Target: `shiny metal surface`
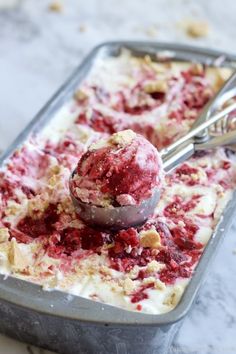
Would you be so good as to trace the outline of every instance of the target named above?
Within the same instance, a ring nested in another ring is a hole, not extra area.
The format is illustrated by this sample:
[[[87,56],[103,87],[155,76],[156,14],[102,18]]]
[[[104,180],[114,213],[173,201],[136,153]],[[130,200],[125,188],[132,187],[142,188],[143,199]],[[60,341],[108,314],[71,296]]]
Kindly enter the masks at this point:
[[[139,205],[134,205],[115,207],[106,208],[97,206],[82,202],[71,193],[72,200],[74,204],[76,211],[79,215],[87,224],[92,225],[97,225],[101,227],[117,230],[137,226],[143,224],[153,212],[159,200],[160,196],[160,192],[158,188],[156,188],[153,194],[149,199],[145,200]]]
[[[165,172],[169,172],[190,157],[196,152],[202,150],[207,150],[216,148],[222,146],[226,147],[233,150],[236,143],[236,129],[223,135],[217,136],[205,142],[201,143],[197,142],[196,144],[193,139],[188,142],[183,146],[181,146],[167,155],[163,157],[163,165]]]
[[[195,145],[195,149],[196,151],[203,150],[212,149],[220,146],[224,146],[230,148],[232,150],[236,143],[236,130],[232,130],[234,131],[229,131],[223,135],[216,136],[205,143]]]
[[[223,103],[229,100],[233,97],[235,96],[236,80],[236,71],[234,71],[230,77],[215,95],[208,103],[203,109],[198,118],[194,123],[191,128],[191,130],[195,129],[196,127],[207,120],[210,116],[212,114],[218,110]],[[201,134],[198,136],[201,137]]]
[[[220,90],[211,100],[202,111],[199,117],[193,125],[189,132],[184,136],[160,152],[164,163],[164,168],[167,173],[176,167],[181,163],[194,154],[195,151],[211,149],[221,146],[224,146],[236,152],[236,119],[235,115],[230,115],[235,112],[236,105],[236,101],[229,101],[233,98],[236,98],[236,72],[234,72]],[[222,110],[218,112],[216,111],[225,105],[227,106]]]
[[[180,146],[174,150],[167,154],[162,156],[163,162],[163,167],[166,173],[170,172],[172,170],[178,166],[180,164],[185,161],[193,155],[195,151],[195,145],[193,140],[191,140]]]
[[[214,124],[215,124],[226,117],[228,117],[229,113],[233,112],[236,108],[236,102],[234,102],[219,112],[211,116],[205,121],[198,125],[193,129],[191,129],[188,133],[166,148],[164,148],[161,152],[161,156],[167,158],[170,153],[174,151],[178,148],[185,145],[189,140],[190,142],[192,138],[194,138],[200,133],[208,128]],[[207,139],[211,139],[209,133]],[[197,144],[197,140],[195,143]],[[210,106],[209,109],[211,108]]]

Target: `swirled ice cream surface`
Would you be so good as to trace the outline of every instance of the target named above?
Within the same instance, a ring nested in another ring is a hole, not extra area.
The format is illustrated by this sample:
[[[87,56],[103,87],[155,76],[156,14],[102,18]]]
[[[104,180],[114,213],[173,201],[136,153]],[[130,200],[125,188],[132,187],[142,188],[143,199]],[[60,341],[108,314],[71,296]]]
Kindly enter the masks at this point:
[[[72,99],[58,111],[44,130],[37,134],[30,136],[20,148],[12,154],[0,171],[0,272],[38,284],[46,290],[56,289],[128,310],[154,314],[166,313],[177,305],[192,276],[204,249],[222,215],[236,185],[236,165],[233,153],[222,148],[198,153],[166,176],[161,198],[153,216],[142,226],[114,232],[93,228],[85,225],[76,214],[69,194],[68,181],[80,158],[90,145],[119,131],[127,129],[142,135],[160,150],[187,132],[204,106],[230,75],[230,69],[206,67],[196,63],[156,62],[149,57],[135,58],[127,51],[116,57],[99,59]]]

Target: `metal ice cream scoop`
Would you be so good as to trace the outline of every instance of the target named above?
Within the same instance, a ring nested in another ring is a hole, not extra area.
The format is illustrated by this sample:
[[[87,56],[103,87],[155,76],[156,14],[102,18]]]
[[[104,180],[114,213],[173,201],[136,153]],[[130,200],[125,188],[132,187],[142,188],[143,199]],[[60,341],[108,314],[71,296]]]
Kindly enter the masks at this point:
[[[215,110],[222,106],[231,98],[236,97],[236,73],[234,73],[221,90],[221,95],[218,93],[215,97],[199,117],[190,131],[183,137],[166,148],[160,151],[163,163],[163,170],[167,173],[178,166],[181,163],[193,155],[197,151],[211,149],[221,146],[231,146],[236,143],[236,130],[228,131],[226,134],[224,127],[230,127],[229,120],[233,118],[228,115],[236,109],[236,101],[217,113],[209,116],[208,112]],[[121,206],[113,207],[102,207],[83,202],[75,196],[70,188],[71,197],[78,215],[88,224],[116,230],[123,229],[143,224],[154,211],[158,203],[161,193],[160,188],[155,188],[151,197],[143,201],[138,205]],[[216,132],[217,123],[222,121],[223,119],[225,124],[220,124],[222,127],[221,134],[210,134],[209,127],[214,127],[214,132]],[[228,87],[234,83],[234,88]]]
[[[148,218],[153,212],[157,204],[160,197],[160,191],[157,187],[153,192],[152,197],[148,199],[143,201],[138,205],[133,205],[113,207],[102,207],[83,202],[79,199],[75,197],[71,190],[71,197],[75,207],[77,214],[88,224],[93,225],[97,225],[106,228],[115,230],[128,228],[128,227],[140,225],[145,222]]]

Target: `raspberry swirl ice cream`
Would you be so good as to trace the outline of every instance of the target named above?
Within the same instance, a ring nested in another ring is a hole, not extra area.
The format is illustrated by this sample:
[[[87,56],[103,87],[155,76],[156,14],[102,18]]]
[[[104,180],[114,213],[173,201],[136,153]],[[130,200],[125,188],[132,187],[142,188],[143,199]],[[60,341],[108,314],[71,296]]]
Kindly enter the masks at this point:
[[[155,187],[161,186],[162,173],[162,161],[155,147],[141,135],[135,133],[131,130],[126,130],[114,134],[91,145],[88,150],[81,158],[76,169],[71,182],[71,188],[74,196],[86,203],[90,203],[99,206],[111,206],[136,205],[141,203],[142,201],[151,197]]]

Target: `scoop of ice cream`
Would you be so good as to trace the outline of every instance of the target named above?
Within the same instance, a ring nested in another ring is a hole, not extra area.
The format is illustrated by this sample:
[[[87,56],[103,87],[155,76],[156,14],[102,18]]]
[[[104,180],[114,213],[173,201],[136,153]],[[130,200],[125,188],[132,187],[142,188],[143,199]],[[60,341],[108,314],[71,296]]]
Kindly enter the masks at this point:
[[[137,205],[151,196],[155,188],[161,184],[162,176],[162,164],[161,159],[155,147],[142,136],[135,133],[131,130],[125,130],[114,134],[107,138],[99,141],[91,145],[88,150],[81,158],[76,169],[71,182],[71,186],[74,196],[84,202],[99,206]]]

